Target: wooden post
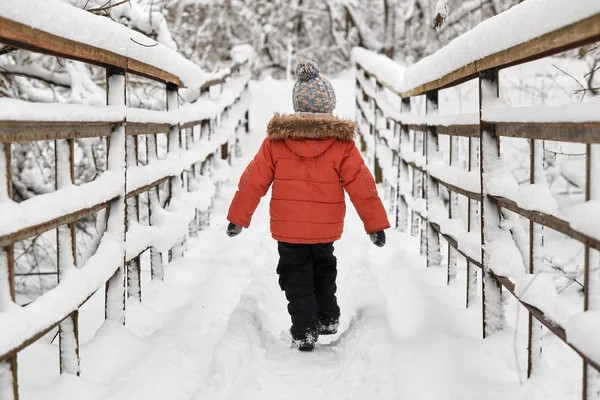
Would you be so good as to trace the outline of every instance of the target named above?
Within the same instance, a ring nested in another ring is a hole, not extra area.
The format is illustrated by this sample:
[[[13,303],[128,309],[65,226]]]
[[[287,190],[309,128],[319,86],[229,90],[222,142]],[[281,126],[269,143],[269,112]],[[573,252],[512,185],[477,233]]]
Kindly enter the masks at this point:
[[[245,120],[244,127],[246,133],[248,134],[250,132],[249,127],[249,110],[246,110],[244,120]]]
[[[126,191],[126,154],[125,121],[114,127],[109,138],[108,161],[108,169],[120,175],[123,181],[120,197],[111,203],[106,231],[121,236],[126,241],[125,223],[126,219],[126,203],[125,199]],[[126,275],[125,266],[126,262],[124,250],[122,264],[108,281],[106,285],[105,302],[105,318],[125,325],[125,317]],[[107,105],[126,106],[126,74],[124,70],[115,68],[107,68]]]
[[[371,98],[370,102],[373,109],[373,124],[371,128],[372,137],[373,143],[373,151],[374,173],[375,182],[380,184],[383,180],[383,176],[377,153],[379,145],[379,126],[380,114],[378,106],[375,98]],[[375,93],[378,94],[383,88],[380,82],[373,78]]]
[[[403,160],[402,149],[403,143],[409,143],[410,140],[409,135],[409,129],[407,124],[400,123],[400,128],[398,144],[398,176],[396,196],[397,198],[396,205],[397,203],[396,214],[396,228],[402,231],[406,231],[408,224],[408,206],[402,193],[401,186],[403,183],[402,178],[405,178],[404,182],[408,182],[408,168]],[[411,108],[410,98],[403,98],[401,101],[401,113],[409,113]]]
[[[586,245],[584,259],[584,312],[600,310],[600,252]],[[586,201],[596,201],[600,200],[600,144],[587,144],[586,149]],[[600,372],[595,369],[584,361],[583,364],[583,381],[582,396],[583,400],[597,400],[600,396]]]
[[[161,253],[155,248],[151,246],[150,251],[151,279],[156,279],[163,280],[164,276],[163,262]],[[152,226],[155,221],[154,215],[158,210],[160,206],[160,198],[159,200],[160,193],[159,186],[152,188],[148,191],[148,213],[149,225]],[[149,165],[157,161],[157,134],[147,135],[147,144],[146,148],[147,156],[147,160]]]
[[[413,202],[421,198],[422,192],[422,175],[420,171],[415,168],[412,168],[412,190]],[[411,235],[416,237],[419,233],[420,221],[420,216],[413,210],[411,216]],[[413,134],[413,152],[415,153],[418,151],[422,153],[423,149],[423,141],[422,136],[420,132],[414,131]]]
[[[539,363],[542,351],[542,331],[543,325],[530,313],[528,313],[528,351],[527,378],[531,377]],[[535,223],[529,220],[529,262],[528,273],[533,274],[538,272],[542,266],[542,261],[543,253],[542,248],[544,243],[543,226]],[[543,164],[544,158],[544,142],[530,139],[530,183],[545,182],[545,176]]]
[[[439,233],[432,227],[430,219],[430,213],[432,206],[436,201],[438,196],[438,190],[436,181],[431,177],[429,168],[427,168],[426,189],[427,222],[426,226],[427,232],[427,267],[434,266],[439,266],[441,262],[440,242]],[[439,151],[437,134],[435,126],[427,125],[427,129],[425,145],[426,149],[425,154],[427,167],[431,164]],[[426,93],[426,115],[438,114],[438,91],[434,90]]]
[[[80,371],[78,327],[78,311],[76,310],[59,324],[59,338],[60,372],[72,374],[79,376]],[[57,269],[59,282],[64,275],[71,269],[76,267],[77,262],[75,233],[76,233],[74,224],[60,226],[56,229],[57,245]],[[74,144],[73,140],[66,140],[55,140],[55,189],[58,190],[70,187],[74,182],[74,161],[73,157],[74,149]]]
[[[179,151],[181,147],[181,132],[179,124],[175,124],[170,127],[168,138],[168,152],[173,153]],[[167,84],[167,111],[179,110],[179,100],[177,87],[171,84]],[[178,175],[170,178],[170,193],[171,199],[178,196],[183,189],[182,177]],[[183,256],[183,242],[184,238],[180,238],[170,251],[173,259],[180,258]]]
[[[199,223],[198,221],[199,230],[203,230],[210,225],[210,209],[199,212]],[[200,168],[200,174],[204,176],[210,176],[210,165],[209,156],[206,160],[201,163]],[[201,124],[201,137],[210,137],[210,124],[208,120],[204,120]]]
[[[447,273],[447,286],[456,279],[457,273],[457,252],[455,248],[451,246],[448,246]],[[450,135],[449,138],[449,165],[454,166],[458,164],[459,154],[458,137]],[[458,194],[449,190],[449,198],[448,215],[450,219],[459,217],[458,198]]]
[[[481,232],[482,248],[481,246],[483,272],[482,277],[482,321],[484,338],[506,327],[506,319],[502,295],[502,286],[489,270],[489,255],[484,249],[490,237],[496,236],[500,226],[500,215],[496,206],[489,198],[483,177],[491,173],[500,152],[500,143],[495,133],[495,125],[480,123],[480,177],[482,193]],[[485,104],[499,97],[499,91],[498,68],[481,72],[479,80],[480,119],[481,121],[481,111]]]
[[[127,266],[127,291],[128,297],[141,301],[141,260],[140,255],[126,254]],[[138,155],[137,136],[133,135],[126,135],[126,165],[127,169],[138,166]],[[132,224],[139,222],[139,196],[126,199],[126,232],[128,232]]]
[[[14,245],[0,248],[0,313],[11,309],[17,307],[14,302],[15,298],[14,261]],[[19,396],[18,391],[17,354],[0,363],[0,393],[3,399],[10,400],[18,400]],[[11,164],[12,156],[10,143],[0,143],[0,204],[12,200],[12,175]]]
[[[472,264],[470,260],[467,259],[467,271],[466,294],[466,309],[475,302],[477,295],[477,266]],[[479,208],[480,204],[475,200],[468,198],[468,205],[467,228],[468,233],[475,229],[480,229],[478,225],[479,217]],[[469,157],[468,166],[469,172],[475,170],[479,170],[479,154],[478,150],[479,146],[479,139],[469,137]]]
[[[188,227],[190,237],[196,237],[198,234],[198,213],[195,209],[193,220],[189,224],[189,229]],[[186,136],[186,150],[191,150],[195,141],[194,138],[194,132],[195,126],[185,130]],[[186,173],[187,183],[187,188],[188,192],[192,191],[191,187],[191,183],[194,178],[195,180],[196,167],[196,163],[189,168]]]

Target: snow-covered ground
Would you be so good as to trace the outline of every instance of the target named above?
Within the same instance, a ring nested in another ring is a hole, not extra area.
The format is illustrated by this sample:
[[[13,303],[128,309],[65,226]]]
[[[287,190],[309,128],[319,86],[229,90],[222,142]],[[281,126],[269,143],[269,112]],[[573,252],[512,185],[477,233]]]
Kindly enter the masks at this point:
[[[387,246],[381,249],[371,244],[353,207],[349,205],[344,237],[335,245],[339,268],[338,295],[342,315],[340,334],[321,338],[315,352],[303,353],[290,349],[289,322],[284,295],[279,288],[275,271],[278,257],[275,242],[269,235],[268,196],[261,202],[250,228],[234,239],[225,236],[226,211],[235,190],[239,174],[257,150],[265,132],[266,123],[274,111],[291,112],[291,83],[268,80],[252,84],[251,134],[245,139],[242,158],[235,160],[231,182],[221,189],[221,197],[216,203],[210,227],[190,242],[186,257],[167,266],[165,282],[149,282],[146,270],[141,303],[128,302],[127,327],[103,323],[103,293],[97,295],[80,310],[82,377],[58,376],[58,343],[50,344],[52,333],[23,352],[18,359],[22,400],[86,399],[192,399],[408,399],[576,399],[580,394],[580,364],[578,358],[551,336],[544,340],[545,361],[532,379],[524,382],[526,337],[521,333],[526,331],[526,314],[511,302],[508,314],[510,329],[481,341],[481,309],[477,306],[464,310],[464,267],[453,285],[447,288],[445,267],[426,268],[415,237],[389,230]],[[339,114],[354,118],[354,85],[352,80],[335,81]]]

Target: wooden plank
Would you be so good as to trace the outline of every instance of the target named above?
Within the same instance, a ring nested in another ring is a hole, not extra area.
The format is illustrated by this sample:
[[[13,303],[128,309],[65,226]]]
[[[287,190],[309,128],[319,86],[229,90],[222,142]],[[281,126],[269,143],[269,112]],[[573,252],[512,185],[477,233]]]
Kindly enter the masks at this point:
[[[426,173],[426,169],[418,165],[411,161],[412,162],[407,162],[403,160],[407,165],[423,173]]]
[[[9,234],[0,237],[0,247],[5,247],[22,240],[34,237],[40,234],[56,228],[62,225],[65,225],[86,217],[101,210],[109,207],[111,201],[115,200],[119,197],[115,197],[115,198],[96,205],[73,212],[36,225],[31,226]]]
[[[596,15],[512,47],[472,62],[453,71],[440,78],[429,82],[407,91],[398,93],[402,98],[420,95],[432,90],[446,88],[454,86],[477,77],[480,72],[494,68],[504,68],[521,64],[553,55],[600,40],[600,13]]]
[[[440,233],[448,243],[451,246],[461,254],[465,259],[469,261],[473,264],[480,268],[482,268],[481,262],[478,261],[472,258],[459,248],[457,240],[450,236],[446,234],[442,233],[439,225],[435,223],[430,223],[432,227]]]
[[[183,87],[181,80],[175,75],[137,60],[126,57],[104,49],[88,45],[84,43],[60,37],[50,33],[7,19],[0,16],[0,41],[6,45],[41,53],[62,57],[104,67],[110,66],[119,68],[131,73],[161,82],[167,82]]]
[[[126,196],[129,200],[129,198],[137,196],[150,190],[151,189],[156,187],[164,183],[168,182],[171,177],[167,176],[159,179],[158,180],[151,183],[135,189],[128,192]]]
[[[600,250],[600,240],[596,239],[576,230],[572,229],[567,221],[552,215],[536,211],[525,210],[520,207],[513,201],[502,197],[494,196],[487,196],[492,200],[502,207],[514,212],[536,223],[557,231],[597,250]]]
[[[438,183],[444,186],[448,189],[454,192],[462,195],[473,200],[480,202],[482,198],[481,193],[477,192],[472,192],[446,182],[434,176],[430,177],[435,180]]]
[[[409,129],[409,130],[421,132],[427,132],[427,125],[425,124],[407,124]],[[398,121],[401,122],[402,124],[402,121]]]
[[[528,139],[558,141],[576,143],[600,143],[600,122],[596,123],[527,123],[503,122],[501,123],[496,123],[496,134],[500,136]],[[481,122],[486,123],[486,121]]]
[[[524,306],[531,314],[554,334],[572,349],[589,364],[597,370],[600,371],[600,365],[592,360],[585,354],[572,344],[567,341],[566,333],[564,329],[546,317],[542,311],[535,307],[518,300],[522,306]],[[518,299],[515,294],[515,284],[508,278],[495,275],[496,279],[514,296]]]
[[[478,138],[480,134],[479,129],[479,125],[455,125],[447,126],[437,125],[437,134],[465,137],[474,137]]]
[[[0,121],[0,143],[22,142],[48,140],[71,139],[75,139],[99,137],[104,137],[109,135],[114,124],[122,123],[118,121],[94,122],[80,121]]]
[[[200,120],[190,121],[180,125],[180,128],[183,129],[193,128],[194,127],[200,125],[204,123],[210,122],[210,119],[204,119]]]
[[[126,135],[142,135],[146,134],[167,133],[169,130],[171,125],[167,123],[151,123],[131,122],[127,122],[125,128],[126,126]]]
[[[84,299],[78,306],[71,310],[70,309],[67,315],[66,315],[58,321],[51,323],[46,327],[37,333],[28,338],[22,340],[22,342],[6,353],[0,355],[0,363],[8,360],[14,357],[16,358],[17,353],[21,351],[37,341],[47,334],[52,330],[57,327],[60,323],[71,316],[73,312],[74,312],[84,305],[90,298],[92,298],[97,291],[95,291]]]

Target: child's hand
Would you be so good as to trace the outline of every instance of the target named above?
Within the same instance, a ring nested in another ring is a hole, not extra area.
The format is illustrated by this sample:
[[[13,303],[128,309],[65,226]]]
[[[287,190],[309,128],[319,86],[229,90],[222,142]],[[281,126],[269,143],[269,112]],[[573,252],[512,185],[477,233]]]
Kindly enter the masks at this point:
[[[369,235],[371,240],[375,245],[379,247],[383,247],[385,245],[386,241],[386,237],[385,232],[383,230],[372,233]]]
[[[238,235],[242,231],[242,227],[240,226],[238,226],[230,222],[228,225],[227,230],[227,234],[229,237],[233,237]]]

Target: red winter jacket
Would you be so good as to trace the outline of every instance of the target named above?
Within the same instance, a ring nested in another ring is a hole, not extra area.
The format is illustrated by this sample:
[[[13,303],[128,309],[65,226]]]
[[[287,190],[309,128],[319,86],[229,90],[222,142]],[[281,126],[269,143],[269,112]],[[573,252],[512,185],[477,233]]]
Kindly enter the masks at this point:
[[[231,203],[227,219],[238,226],[249,227],[252,216],[261,199],[273,183],[270,207],[272,237],[277,241],[308,244],[333,242],[341,237],[346,209],[344,191],[348,193],[363,223],[368,234],[390,227],[385,209],[378,195],[375,183],[354,142],[356,127],[354,122],[340,119],[328,114],[295,114],[291,115],[277,115],[268,123],[267,136],[253,161],[248,165],[239,182],[238,189]]]

